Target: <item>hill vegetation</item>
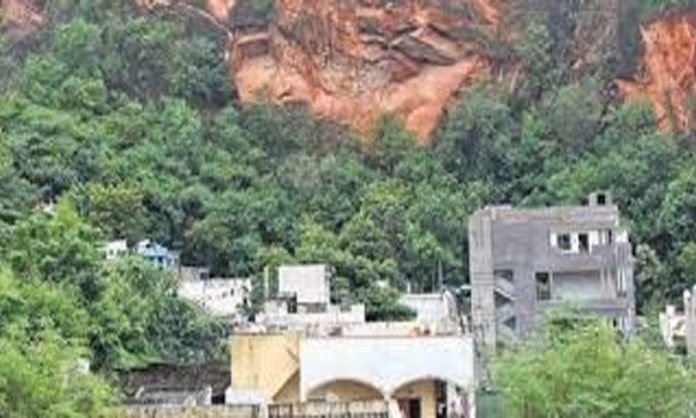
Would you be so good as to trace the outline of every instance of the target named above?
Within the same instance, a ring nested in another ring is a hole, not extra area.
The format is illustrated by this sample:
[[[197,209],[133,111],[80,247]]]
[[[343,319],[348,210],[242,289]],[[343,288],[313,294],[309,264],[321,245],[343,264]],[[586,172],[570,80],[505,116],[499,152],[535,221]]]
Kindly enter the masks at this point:
[[[109,398],[108,377],[115,370],[155,361],[199,362],[217,358],[227,328],[178,300],[174,278],[133,258],[105,265],[98,249],[108,239],[153,239],[181,252],[184,264],[210,266],[215,276],[254,276],[266,268],[289,262],[325,262],[337,267],[333,291],[338,300],[366,302],[370,319],[402,318],[395,291],[380,290],[377,280],[387,280],[396,288],[432,291],[441,277],[450,286],[468,282],[466,217],[481,205],[503,203],[525,206],[579,203],[591,190],[611,190],[630,229],[636,249],[639,310],[645,315],[676,299],[696,278],[696,142],[692,133],[658,133],[648,104],[620,102],[607,93],[605,73],[577,74],[558,52],[563,40],[542,21],[529,26],[512,51],[522,64],[522,75],[515,91],[502,90],[494,83],[484,83],[461,91],[428,147],[418,146],[396,117],[385,115],[374,127],[368,145],[346,129],[315,118],[299,107],[277,107],[263,102],[243,107],[237,103],[217,34],[189,16],[142,14],[127,1],[45,1],[46,26],[20,43],[6,40],[0,49],[0,230],[0,412],[0,416],[94,417]],[[72,372],[82,360],[89,360],[99,377]],[[45,213],[41,208],[58,201],[55,213]],[[55,375],[70,376],[55,385]]]

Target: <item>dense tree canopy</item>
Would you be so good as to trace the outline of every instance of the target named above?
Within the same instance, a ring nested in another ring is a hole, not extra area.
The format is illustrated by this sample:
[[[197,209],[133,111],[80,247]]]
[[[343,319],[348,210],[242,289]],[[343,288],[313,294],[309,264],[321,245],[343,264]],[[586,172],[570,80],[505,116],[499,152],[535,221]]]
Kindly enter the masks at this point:
[[[652,349],[638,338],[624,344],[612,327],[605,323],[593,320],[586,323],[568,327],[548,325],[544,333],[530,339],[524,344],[500,359],[496,365],[494,374],[505,405],[505,416],[513,418],[590,417],[634,418],[639,417],[687,417],[696,390],[693,373],[668,354]]]
[[[521,75],[513,89],[488,81],[461,91],[428,146],[416,146],[398,118],[385,114],[369,135],[360,136],[308,114],[305,109],[262,102],[242,107],[236,102],[220,34],[191,15],[140,12],[130,0],[42,1],[46,24],[24,42],[0,41],[0,314],[0,383],[0,411],[12,411],[17,416],[95,416],[107,390],[102,384],[90,382],[93,394],[83,392],[87,377],[72,372],[71,366],[86,358],[99,373],[155,361],[196,362],[214,358],[226,328],[177,299],[174,278],[133,258],[106,265],[99,250],[107,239],[153,239],[180,252],[184,264],[210,267],[216,276],[259,276],[264,268],[290,262],[325,262],[335,266],[334,295],[337,302],[365,302],[371,319],[404,318],[410,314],[397,304],[399,290],[434,291],[440,282],[456,287],[468,281],[466,217],[485,203],[528,206],[576,203],[596,189],[612,190],[636,248],[639,311],[676,299],[696,278],[696,178],[693,133],[658,133],[648,104],[621,102],[608,93],[611,54],[602,55],[597,71],[579,74],[571,66],[566,34],[558,24],[576,12],[565,2],[554,2],[548,17],[531,19],[508,52],[520,63]],[[579,334],[605,346],[595,360],[608,362],[611,381],[625,377],[652,379],[652,369],[635,370],[616,356],[660,363],[667,371],[654,375],[663,390],[673,390],[675,365],[637,345],[618,347],[602,327]],[[619,417],[645,412],[643,400],[619,411],[611,409],[621,390],[655,401],[656,394],[621,386],[595,399]],[[583,341],[567,337],[539,355],[555,361],[557,350],[589,350]],[[685,2],[658,1],[638,15]],[[46,377],[63,373],[65,386],[50,386]],[[26,384],[47,389],[24,394]],[[43,210],[58,202],[55,212]],[[514,363],[509,379],[517,378]],[[378,285],[385,279],[393,288]]]

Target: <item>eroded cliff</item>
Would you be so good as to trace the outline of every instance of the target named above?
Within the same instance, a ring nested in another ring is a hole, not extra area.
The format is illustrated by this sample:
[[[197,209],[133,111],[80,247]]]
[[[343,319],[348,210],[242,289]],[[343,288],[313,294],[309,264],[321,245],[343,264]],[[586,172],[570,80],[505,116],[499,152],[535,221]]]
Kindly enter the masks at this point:
[[[512,29],[505,27],[503,15],[513,0],[134,0],[144,9],[168,8],[202,16],[228,37],[227,56],[229,60],[231,78],[242,101],[249,102],[258,97],[281,103],[302,103],[319,115],[351,125],[361,132],[368,132],[377,117],[385,113],[393,113],[403,118],[408,128],[424,143],[439,121],[447,104],[461,87],[489,74],[491,65],[483,45],[488,40],[499,42]],[[634,75],[617,81],[619,89],[626,98],[649,98],[661,129],[683,130],[692,124],[696,110],[696,12],[676,12],[654,19],[640,28],[642,52]],[[622,2],[602,3],[602,13],[596,13],[598,21],[586,19],[573,26],[579,47],[573,47],[572,69],[593,74],[593,63],[600,62],[610,49],[602,48],[626,41],[617,36],[617,18],[607,19],[607,14],[619,14]],[[29,33],[41,24],[41,16],[31,0],[0,0],[0,18],[18,34]],[[514,3],[525,11],[526,0],[519,0]]]
[[[404,118],[407,127],[424,141],[436,125],[447,102],[460,87],[486,72],[487,62],[476,41],[480,31],[493,30],[498,21],[497,10],[491,2],[462,0],[406,0],[396,1],[356,0],[277,0],[273,20],[267,24],[248,24],[239,16],[244,12],[243,1],[231,2],[234,36],[231,48],[231,64],[236,86],[243,101],[252,100],[257,93],[282,103],[297,102],[307,104],[318,114],[351,124],[360,131],[368,131],[379,114],[394,113]]]
[[[641,61],[641,70],[633,80],[620,80],[618,83],[623,93],[632,98],[646,98],[650,100],[659,126],[662,130],[684,130],[694,122],[693,118],[696,108],[696,12],[669,15],[644,26],[641,30],[644,52]]]
[[[0,23],[7,32],[10,38],[17,38],[32,32],[41,24],[42,18],[38,8],[32,0],[0,0]]]

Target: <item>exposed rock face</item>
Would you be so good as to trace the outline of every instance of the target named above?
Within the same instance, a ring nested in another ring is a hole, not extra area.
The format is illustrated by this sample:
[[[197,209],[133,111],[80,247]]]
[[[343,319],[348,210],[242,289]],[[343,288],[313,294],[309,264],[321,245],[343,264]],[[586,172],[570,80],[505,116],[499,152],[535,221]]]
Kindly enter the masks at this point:
[[[227,22],[229,19],[229,14],[231,10],[235,7],[236,0],[206,0],[206,9],[217,19],[221,22]]]
[[[231,17],[234,34],[231,49],[231,64],[236,86],[243,101],[249,101],[259,94],[279,102],[297,102],[307,104],[318,114],[351,124],[361,131],[369,130],[377,116],[384,113],[394,113],[403,117],[408,128],[424,141],[436,125],[447,102],[460,87],[487,71],[486,61],[475,41],[477,30],[492,30],[498,21],[497,8],[490,2],[467,0],[276,0],[273,20],[265,25],[257,18],[239,19],[245,12],[243,1],[232,2]]]
[[[42,18],[35,5],[32,0],[0,0],[0,23],[8,32],[11,38],[19,38],[34,31],[42,23]]]
[[[696,12],[672,15],[656,21],[642,28],[641,33],[645,49],[642,61],[643,71],[635,80],[620,80],[618,84],[623,93],[634,98],[647,97],[652,104],[659,127],[663,130],[683,130],[693,123],[694,107],[694,100],[696,96]]]
[[[488,73],[488,61],[478,42],[483,37],[506,37],[505,28],[499,28],[503,4],[507,8],[512,0],[133,0],[145,9],[175,8],[204,17],[228,36],[231,74],[242,101],[248,102],[262,96],[279,103],[304,103],[319,115],[350,124],[362,132],[367,132],[382,113],[395,113],[404,119],[407,127],[425,142],[439,120],[446,105],[459,88]],[[639,73],[632,78],[617,81],[620,90],[626,97],[647,97],[652,104],[660,128],[682,130],[694,123],[696,96],[696,12],[671,14],[646,25],[641,29],[644,52]],[[582,72],[608,53],[596,46],[610,44],[615,35],[616,23],[613,14],[619,12],[620,1],[598,2],[611,13],[596,14],[599,21],[589,20],[586,28],[576,28],[580,39],[609,39],[580,43],[574,68]],[[11,38],[19,39],[34,32],[43,22],[34,0],[0,0],[0,21]],[[515,3],[525,8],[526,0]]]

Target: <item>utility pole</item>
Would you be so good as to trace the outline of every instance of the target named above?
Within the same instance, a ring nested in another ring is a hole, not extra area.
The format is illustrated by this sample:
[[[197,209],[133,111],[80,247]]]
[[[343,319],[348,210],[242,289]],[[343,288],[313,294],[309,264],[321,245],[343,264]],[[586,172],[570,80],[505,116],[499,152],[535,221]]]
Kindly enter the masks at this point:
[[[443,275],[442,262],[440,261],[438,261],[438,275],[439,291],[442,292],[444,287],[444,279]]]
[[[269,300],[270,295],[269,294],[270,290],[269,289],[269,267],[265,265],[264,270],[264,276],[263,280],[264,292],[264,300]]]

